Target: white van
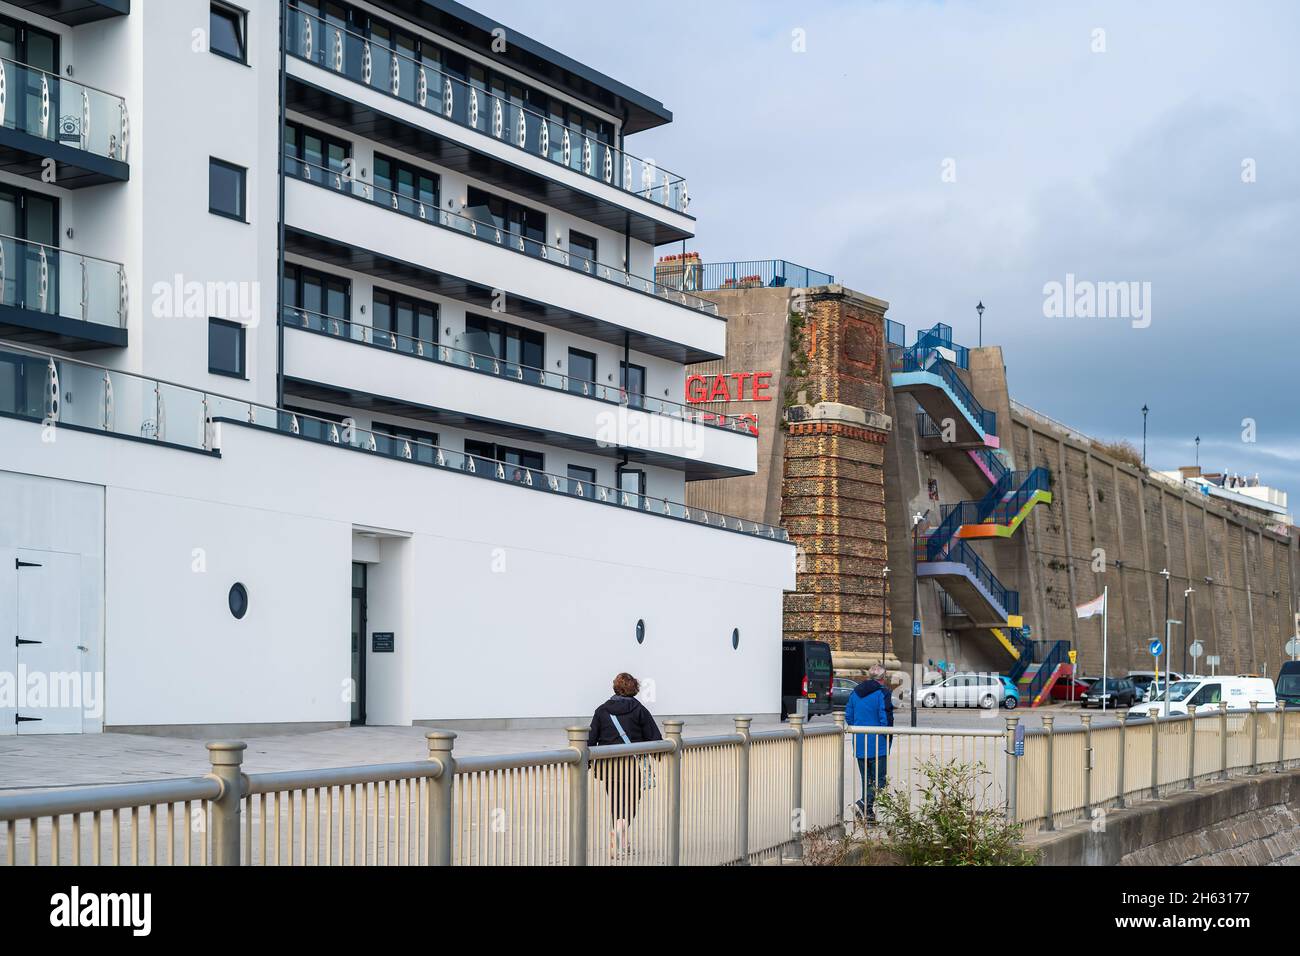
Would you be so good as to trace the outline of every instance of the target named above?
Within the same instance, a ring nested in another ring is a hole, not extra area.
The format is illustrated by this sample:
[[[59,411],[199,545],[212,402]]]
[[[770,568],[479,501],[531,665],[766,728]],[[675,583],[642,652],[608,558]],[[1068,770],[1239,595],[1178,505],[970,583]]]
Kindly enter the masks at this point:
[[[1265,677],[1193,677],[1174,682],[1169,689],[1169,713],[1186,715],[1190,703],[1199,709],[1218,709],[1220,702],[1226,702],[1230,711],[1249,711],[1252,700],[1257,702],[1260,710],[1270,710],[1276,708],[1276,694],[1273,682]],[[1164,712],[1164,694],[1154,694],[1152,698],[1130,708],[1129,713],[1135,716],[1149,716],[1152,708],[1158,708],[1162,716]]]

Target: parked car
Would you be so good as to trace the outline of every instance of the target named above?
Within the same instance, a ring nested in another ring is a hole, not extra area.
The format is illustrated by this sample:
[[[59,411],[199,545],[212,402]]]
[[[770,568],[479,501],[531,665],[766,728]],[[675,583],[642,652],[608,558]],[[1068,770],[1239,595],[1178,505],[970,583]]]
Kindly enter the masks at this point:
[[[1137,688],[1139,695],[1139,700],[1149,700],[1156,691],[1152,690],[1157,675],[1155,671],[1130,671],[1128,675]],[[1161,688],[1176,681],[1184,679],[1184,675],[1173,671],[1166,673],[1161,671],[1159,678]]]
[[[1275,692],[1277,700],[1284,701],[1287,706],[1295,706],[1300,705],[1300,661],[1289,661],[1282,664],[1276,683]]]
[[[784,640],[782,658],[781,720],[798,711],[798,701],[807,700],[808,716],[832,713],[832,662],[830,645],[824,642],[808,640]]]
[[[1188,714],[1188,705],[1217,708],[1221,702],[1226,702],[1230,711],[1248,711],[1252,701],[1256,701],[1260,709],[1274,709],[1277,704],[1277,695],[1273,682],[1267,678],[1214,676],[1210,677],[1198,677],[1176,681],[1170,685],[1168,708],[1169,714]],[[1130,709],[1130,713],[1139,716],[1147,716],[1156,707],[1164,714],[1164,691]]]
[[[1021,699],[1019,689],[1015,684],[1008,676],[1002,675],[1000,679],[1003,685],[1004,695],[1002,702],[1002,706],[1007,710],[1015,709],[1019,704]]]
[[[1007,695],[1002,676],[991,674],[962,673],[951,676],[939,683],[922,687],[918,693],[922,707],[952,706],[963,707],[979,707],[983,709],[993,709],[1005,701]]]
[[[832,709],[837,711],[845,709],[849,697],[860,681],[849,678],[837,677],[833,679],[831,692],[832,698]]]
[[[1081,706],[1087,708],[1092,706],[1112,708],[1123,707],[1131,707],[1139,702],[1138,690],[1130,678],[1105,678],[1094,681],[1080,700]]]
[[[1068,701],[1076,701],[1081,700],[1090,685],[1094,682],[1095,678],[1072,677],[1066,676],[1058,679],[1053,685],[1051,693],[1051,700]]]

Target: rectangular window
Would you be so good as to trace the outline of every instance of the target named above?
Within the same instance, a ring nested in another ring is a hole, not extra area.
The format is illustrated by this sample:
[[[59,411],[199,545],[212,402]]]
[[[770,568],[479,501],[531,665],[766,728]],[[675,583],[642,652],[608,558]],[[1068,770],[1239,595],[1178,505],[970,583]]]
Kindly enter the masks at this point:
[[[585,497],[595,497],[594,486],[597,479],[595,469],[572,465],[567,468],[568,485],[567,489],[570,494],[576,495],[580,494]]]
[[[570,266],[594,274],[596,264],[598,260],[598,245],[596,239],[571,229],[569,237]]]
[[[533,370],[540,372],[544,367],[544,350],[545,336],[541,332],[473,314],[466,314],[465,347],[467,351],[480,355],[492,356],[501,362],[499,373],[522,379],[538,385],[540,375],[529,375]]]
[[[476,188],[470,187],[467,192],[466,212],[469,217],[498,229],[513,238],[503,237],[503,242],[510,242],[512,248],[519,250],[523,239],[523,252],[540,257],[542,245],[546,243],[546,217],[544,213],[488,193]]]
[[[408,215],[415,215],[430,218],[436,216],[439,202],[439,177],[433,173],[377,153],[374,162],[375,201]]]
[[[397,457],[405,458],[409,448],[411,460],[432,465],[436,462],[438,438],[437,434],[376,421],[373,421],[371,430],[375,435],[379,451]]]
[[[350,281],[305,267],[286,263],[284,283],[284,306],[286,323],[348,337],[350,330]]]
[[[285,130],[285,168],[286,174],[328,185],[337,189],[343,189],[349,173],[347,163],[351,156],[351,143],[289,121]]]
[[[214,158],[210,158],[209,171],[209,211],[214,214],[246,222],[246,169],[242,167]]]
[[[466,439],[465,444],[465,454],[475,458],[476,472],[492,476],[495,472],[495,462],[502,462],[506,480],[526,482],[526,471],[540,472],[544,470],[544,456],[540,453],[500,445],[492,443]],[[534,473],[532,477],[534,485],[542,481],[542,475]]]
[[[568,390],[577,394],[590,395],[594,394],[597,370],[597,358],[595,354],[576,349],[570,348],[568,354]]]
[[[209,48],[211,52],[240,63],[247,64],[247,44],[246,39],[247,17],[245,12],[237,8],[221,3],[213,2],[210,7]]]
[[[644,367],[638,365],[620,362],[620,386],[625,390],[627,403],[631,408],[643,408],[646,383],[646,371]]]
[[[373,303],[373,323],[376,331],[391,333],[396,337],[396,346],[399,351],[419,352],[418,343],[435,344],[438,340],[438,306],[388,291],[375,289]]]
[[[209,373],[241,378],[245,378],[245,358],[246,330],[244,326],[238,323],[213,317],[209,319]]]

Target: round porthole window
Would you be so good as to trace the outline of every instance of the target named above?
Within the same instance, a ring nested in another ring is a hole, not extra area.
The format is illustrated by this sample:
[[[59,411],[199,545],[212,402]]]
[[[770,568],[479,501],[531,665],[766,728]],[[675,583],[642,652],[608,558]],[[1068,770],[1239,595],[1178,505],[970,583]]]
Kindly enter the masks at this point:
[[[638,644],[643,644],[645,637],[645,624],[643,619],[639,619],[636,624],[635,633],[635,637]]]
[[[734,649],[738,649],[740,637],[738,628],[734,628],[731,637],[731,644]]]
[[[248,607],[248,595],[245,586],[241,583],[235,583],[230,589],[228,597],[228,603],[231,614],[237,619],[242,619],[246,614]]]

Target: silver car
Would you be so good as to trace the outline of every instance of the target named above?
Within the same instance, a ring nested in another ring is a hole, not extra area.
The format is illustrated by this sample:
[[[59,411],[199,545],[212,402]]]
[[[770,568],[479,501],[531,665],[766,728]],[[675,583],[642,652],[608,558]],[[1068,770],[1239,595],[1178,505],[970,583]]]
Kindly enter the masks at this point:
[[[922,707],[954,706],[959,707],[978,707],[982,709],[995,709],[1002,700],[1003,689],[1000,677],[995,674],[964,673],[952,675],[940,683],[922,687],[919,694]]]

